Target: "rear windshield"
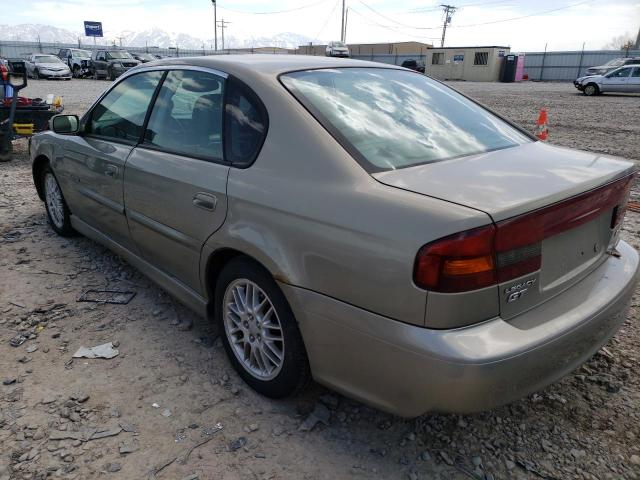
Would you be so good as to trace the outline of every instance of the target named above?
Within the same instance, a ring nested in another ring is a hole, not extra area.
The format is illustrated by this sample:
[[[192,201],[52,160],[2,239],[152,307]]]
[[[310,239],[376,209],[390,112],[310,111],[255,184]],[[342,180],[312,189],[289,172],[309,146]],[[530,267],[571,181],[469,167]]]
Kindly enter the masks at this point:
[[[124,51],[111,51],[107,52],[107,57],[113,59],[131,59],[132,57],[128,52]]]
[[[511,147],[532,141],[527,136],[481,107],[444,85],[418,73],[400,70],[380,68],[341,68],[293,72],[280,76],[284,85],[335,137],[368,171],[384,171]]]

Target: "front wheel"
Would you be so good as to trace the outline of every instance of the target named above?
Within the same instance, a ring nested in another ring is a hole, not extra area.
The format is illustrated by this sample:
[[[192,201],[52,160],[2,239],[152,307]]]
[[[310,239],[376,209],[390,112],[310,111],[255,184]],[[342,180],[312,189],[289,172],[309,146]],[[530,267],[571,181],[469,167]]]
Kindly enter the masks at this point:
[[[42,190],[44,194],[46,211],[49,222],[56,233],[65,237],[74,236],[76,232],[71,225],[70,212],[62,193],[59,185],[50,167],[46,166],[41,177],[42,185]]]
[[[39,72],[36,68],[33,72],[32,77],[33,75],[33,79],[38,80],[40,78],[39,73]]]
[[[110,81],[114,81],[116,80],[116,76],[113,70],[114,69],[109,69],[108,72],[108,77]]]
[[[80,67],[77,65],[76,64],[73,68],[72,72],[72,76],[75,78],[80,78]]]
[[[598,86],[596,84],[590,83],[584,87],[583,93],[588,96],[593,96],[598,94],[599,92]]]
[[[263,267],[247,258],[237,258],[230,261],[222,271],[217,282],[215,297],[215,315],[221,326],[224,347],[233,366],[246,383],[259,393],[271,398],[283,398],[297,393],[306,386],[310,378],[310,373],[308,361],[302,338],[292,311],[284,295],[269,273]]]

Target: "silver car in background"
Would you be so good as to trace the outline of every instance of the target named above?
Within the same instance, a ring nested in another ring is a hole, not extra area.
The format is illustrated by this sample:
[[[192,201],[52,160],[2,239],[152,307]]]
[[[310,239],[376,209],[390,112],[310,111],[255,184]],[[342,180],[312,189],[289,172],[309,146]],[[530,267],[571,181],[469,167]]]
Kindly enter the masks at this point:
[[[34,54],[29,56],[25,63],[27,75],[34,79],[61,79],[70,80],[72,76],[72,73],[67,64],[66,64],[55,55],[39,54]]]
[[[638,253],[618,237],[636,167],[622,159],[547,145],[441,83],[413,71],[377,63],[319,57],[264,55],[221,56],[162,60],[127,71],[81,118],[65,114],[52,119],[52,131],[33,136],[30,146],[34,182],[54,230],[64,236],[78,232],[107,245],[187,305],[218,324],[226,351],[238,374],[258,392],[277,399],[298,392],[312,378],[344,394],[398,415],[415,416],[428,411],[469,412],[490,408],[538,390],[578,367],[599,349],[621,326],[638,277]]]
[[[604,64],[599,66],[589,67],[586,71],[586,75],[603,75],[622,66],[626,65],[635,64],[640,64],[640,57],[626,57],[622,58],[616,58],[609,61]]]
[[[574,86],[588,96],[591,96],[609,92],[624,93],[640,93],[640,63],[618,68],[604,75],[591,75],[578,78],[574,82]]]

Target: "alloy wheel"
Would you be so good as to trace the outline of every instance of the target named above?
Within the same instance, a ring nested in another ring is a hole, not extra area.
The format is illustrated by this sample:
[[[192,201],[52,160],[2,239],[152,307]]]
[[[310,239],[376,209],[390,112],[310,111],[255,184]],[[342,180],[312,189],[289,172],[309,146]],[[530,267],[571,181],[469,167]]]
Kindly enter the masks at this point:
[[[45,174],[45,180],[44,184],[45,188],[45,199],[50,218],[52,222],[57,228],[62,229],[64,226],[64,205],[61,191],[57,181],[51,172]]]
[[[234,354],[245,370],[259,380],[270,380],[276,377],[281,370],[284,362],[284,337],[282,327],[275,308],[271,300],[264,291],[255,283],[247,279],[236,279],[227,286],[224,296],[223,311],[225,333]]]

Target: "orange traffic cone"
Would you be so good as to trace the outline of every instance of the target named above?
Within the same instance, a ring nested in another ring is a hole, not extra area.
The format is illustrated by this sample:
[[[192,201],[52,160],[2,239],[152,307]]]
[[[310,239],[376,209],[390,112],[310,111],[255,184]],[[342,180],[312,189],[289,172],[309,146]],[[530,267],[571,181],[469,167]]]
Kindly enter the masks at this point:
[[[548,117],[546,109],[541,109],[539,116],[536,122],[536,129],[535,136],[541,140],[546,141],[548,137],[548,130],[547,125]]]

